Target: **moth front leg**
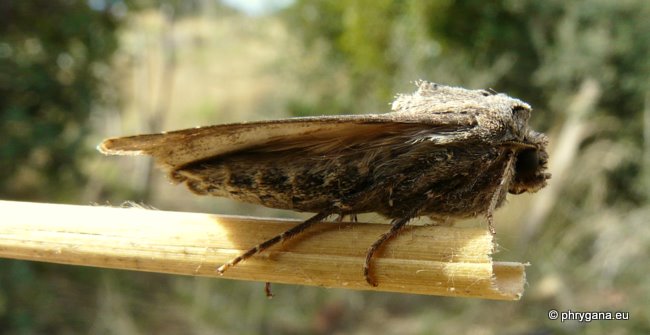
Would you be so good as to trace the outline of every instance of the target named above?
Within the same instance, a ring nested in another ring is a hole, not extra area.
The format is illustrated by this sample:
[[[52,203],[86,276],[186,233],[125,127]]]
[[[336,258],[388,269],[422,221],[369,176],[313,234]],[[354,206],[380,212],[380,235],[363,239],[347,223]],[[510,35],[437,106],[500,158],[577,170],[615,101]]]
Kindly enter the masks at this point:
[[[512,179],[513,175],[515,160],[516,156],[512,150],[508,150],[506,153],[507,157],[507,160],[498,185],[495,191],[492,196],[489,206],[486,213],[486,217],[488,224],[488,228],[492,235],[495,235],[496,233],[493,222],[493,214],[501,198],[506,196],[504,194],[508,189],[508,185]]]

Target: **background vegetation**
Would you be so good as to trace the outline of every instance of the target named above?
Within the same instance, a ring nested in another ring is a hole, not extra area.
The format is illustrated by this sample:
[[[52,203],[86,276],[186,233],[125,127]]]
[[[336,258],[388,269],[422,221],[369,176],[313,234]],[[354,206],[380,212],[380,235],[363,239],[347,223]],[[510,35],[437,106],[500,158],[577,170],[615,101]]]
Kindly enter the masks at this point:
[[[194,197],[181,187],[173,187],[143,159],[112,159],[99,156],[93,148],[103,137],[176,129],[199,125],[290,116],[386,112],[395,93],[413,91],[412,81],[419,78],[473,88],[492,88],[526,100],[534,106],[533,126],[551,136],[551,185],[534,196],[516,196],[496,217],[502,249],[496,258],[530,262],[527,292],[520,302],[501,302],[360,292],[276,285],[274,300],[263,299],[261,284],[71,267],[6,260],[0,262],[0,334],[55,333],[137,334],[142,333],[401,333],[553,334],[558,333],[613,334],[642,333],[650,330],[650,286],[647,281],[650,236],[650,28],[650,2],[591,0],[570,1],[370,0],[273,2],[261,13],[244,12],[215,1],[114,0],[62,1],[0,1],[0,172],[0,198],[5,199],[84,204],[141,201],[161,209],[266,215],[295,215],[223,200]],[[630,321],[559,322],[547,319],[548,309],[583,311],[629,311]]]

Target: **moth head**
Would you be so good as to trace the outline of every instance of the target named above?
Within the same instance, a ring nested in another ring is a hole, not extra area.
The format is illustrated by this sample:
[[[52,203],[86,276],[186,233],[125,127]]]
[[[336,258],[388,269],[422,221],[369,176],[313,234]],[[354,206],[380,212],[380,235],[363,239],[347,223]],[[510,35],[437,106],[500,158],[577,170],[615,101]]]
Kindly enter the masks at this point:
[[[526,137],[530,137],[530,130],[528,126],[528,121],[531,115],[532,110],[530,106],[524,103],[521,103],[517,100],[513,99],[511,106],[503,112],[505,114],[502,122],[504,122],[506,132],[504,138],[501,139],[507,141],[522,142],[520,143],[528,142]]]
[[[515,151],[515,157],[514,176],[509,187],[509,193],[516,194],[520,194],[526,192],[534,193],[547,185],[547,180],[551,178],[551,174],[547,172],[548,164],[548,154],[546,150],[547,140],[546,135],[532,131],[529,131],[525,138],[526,145]]]

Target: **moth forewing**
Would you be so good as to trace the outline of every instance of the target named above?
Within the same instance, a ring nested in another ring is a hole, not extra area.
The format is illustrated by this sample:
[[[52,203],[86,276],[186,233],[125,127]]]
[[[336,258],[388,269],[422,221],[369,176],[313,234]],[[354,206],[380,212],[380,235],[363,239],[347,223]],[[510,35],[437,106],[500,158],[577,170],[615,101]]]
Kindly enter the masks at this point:
[[[153,156],[157,162],[166,167],[175,167],[206,158],[215,157],[269,142],[274,139],[293,136],[298,137],[318,131],[326,131],[330,129],[336,129],[337,124],[342,121],[335,118],[324,117],[320,118],[305,118],[219,125],[193,128],[156,134],[140,135],[107,139],[97,147],[102,153],[110,155],[138,155],[142,154]]]
[[[313,224],[333,214],[344,215],[377,212],[393,220],[392,229],[369,248],[364,273],[366,280],[374,286],[370,265],[374,252],[415,216],[428,216],[447,220],[485,215],[491,224],[492,212],[503,203],[506,193],[534,192],[543,187],[550,176],[546,171],[547,154],[545,137],[528,129],[528,116],[516,111],[522,109],[529,113],[531,107],[519,100],[482,90],[470,90],[420,81],[414,94],[397,96],[390,113],[378,114],[314,117],[209,126],[164,133],[107,139],[97,148],[105,154],[143,154],[153,156],[157,163],[170,172],[170,177],[177,182],[183,182],[195,193],[226,197],[270,207],[317,213],[310,219],[288,231],[264,242],[219,268],[220,272],[283,240],[298,234]],[[507,145],[515,140],[536,153],[521,155],[522,149]]]

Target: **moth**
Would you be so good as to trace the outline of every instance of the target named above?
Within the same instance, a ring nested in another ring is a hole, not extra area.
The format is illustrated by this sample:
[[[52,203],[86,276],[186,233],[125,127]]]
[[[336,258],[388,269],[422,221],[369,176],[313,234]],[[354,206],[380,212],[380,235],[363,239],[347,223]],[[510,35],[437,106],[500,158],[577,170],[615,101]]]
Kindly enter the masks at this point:
[[[390,112],[381,114],[306,117],[208,126],[162,133],[107,139],[97,147],[102,153],[112,155],[151,155],[175,183],[183,183],[196,194],[225,197],[269,207],[315,213],[312,217],[290,229],[252,248],[218,268],[219,273],[278,243],[296,236],[312,225],[333,215],[352,216],[362,213],[376,212],[392,220],[389,230],[378,238],[368,249],[363,270],[366,281],[373,286],[377,285],[371,274],[371,262],[376,251],[387,241],[396,235],[413,218],[427,216],[437,223],[484,215],[493,234],[493,212],[504,203],[507,193],[518,194],[537,191],[544,187],[551,176],[547,171],[547,137],[529,128],[528,123],[532,110],[528,103],[489,90],[471,90],[418,81],[416,93],[397,95]]]

